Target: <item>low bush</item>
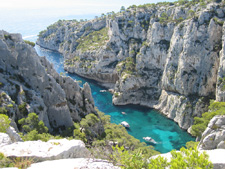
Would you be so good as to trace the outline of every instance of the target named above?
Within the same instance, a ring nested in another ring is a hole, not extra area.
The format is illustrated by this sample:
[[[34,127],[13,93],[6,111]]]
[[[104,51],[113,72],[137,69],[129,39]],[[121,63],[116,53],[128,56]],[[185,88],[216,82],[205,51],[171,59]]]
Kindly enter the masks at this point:
[[[179,168],[187,169],[191,169],[191,168],[195,169],[199,168],[206,169],[212,169],[213,167],[212,163],[209,161],[209,157],[206,153],[206,152],[201,153],[196,149],[198,148],[190,149],[181,148],[180,151],[181,152],[174,151],[176,150],[171,151],[171,153],[172,157],[170,162],[168,162],[166,158],[160,157],[160,156],[154,159],[151,159],[149,164],[148,167],[150,169],[163,169],[167,167],[167,168],[174,169],[181,169]]]
[[[38,115],[34,113],[30,113],[27,118],[23,118],[18,121],[19,124],[23,126],[22,127],[25,133],[32,132],[30,131],[36,130],[39,134],[46,133],[48,132],[48,128],[45,126],[43,121],[39,121],[38,116]]]
[[[24,40],[25,43],[33,47],[35,46],[35,43],[27,40]]]
[[[0,132],[5,133],[6,131],[6,129],[8,129],[10,125],[10,121],[8,116],[3,114],[0,114]]]
[[[5,157],[3,153],[0,152],[0,167],[3,168],[12,167],[16,167],[20,169],[25,169],[29,167],[33,162],[34,164],[34,160],[31,158],[24,158],[18,157],[10,159],[10,158]]]

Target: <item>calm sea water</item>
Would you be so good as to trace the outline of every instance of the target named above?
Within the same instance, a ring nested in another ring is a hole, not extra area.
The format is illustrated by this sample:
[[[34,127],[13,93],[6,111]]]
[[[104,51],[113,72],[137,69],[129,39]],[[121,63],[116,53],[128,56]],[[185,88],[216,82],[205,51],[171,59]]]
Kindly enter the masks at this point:
[[[112,103],[112,94],[108,92],[99,92],[105,88],[98,85],[93,81],[86,79],[80,77],[73,74],[69,74],[64,71],[63,66],[63,57],[58,53],[47,50],[36,46],[35,48],[37,52],[40,56],[46,56],[49,61],[54,64],[55,69],[59,73],[64,72],[68,76],[70,76],[74,79],[83,81],[81,85],[87,82],[90,84],[96,107],[101,111],[111,116],[111,122],[118,124],[123,121],[127,121],[131,126],[128,132],[133,136],[143,142],[144,142],[143,137],[149,136],[158,142],[156,145],[150,144],[156,147],[154,148],[162,153],[170,152],[173,149],[180,149],[187,142],[195,139],[186,132],[180,129],[178,125],[174,122],[168,119],[155,110],[149,108],[138,106],[131,105],[123,106],[114,106]],[[38,32],[46,28],[46,27],[59,19],[68,19],[93,18],[93,16],[72,16],[60,17],[60,16],[48,18],[49,17],[39,17],[33,18],[26,15],[25,17],[13,19],[14,16],[0,17],[0,29],[3,29],[9,32],[17,32],[22,34],[25,39],[35,42],[36,41]],[[126,112],[126,115],[124,115],[120,112]]]

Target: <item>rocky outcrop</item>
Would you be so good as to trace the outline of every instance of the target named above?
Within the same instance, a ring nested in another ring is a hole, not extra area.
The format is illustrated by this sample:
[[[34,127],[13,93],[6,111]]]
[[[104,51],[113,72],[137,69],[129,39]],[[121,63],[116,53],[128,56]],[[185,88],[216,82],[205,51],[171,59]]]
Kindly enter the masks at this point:
[[[225,116],[223,115],[224,116],[216,115],[218,116],[214,116],[209,123],[207,128],[206,129],[203,133],[199,144],[198,147],[200,149],[206,150],[219,149],[225,149]]]
[[[0,147],[0,152],[1,152],[7,157],[20,157],[24,158],[29,157],[33,159],[37,162],[49,160],[53,160],[71,158],[86,158],[90,156],[90,152],[86,149],[85,145],[82,141],[78,140],[73,140],[61,139],[59,140],[49,140],[48,142],[36,141],[16,142],[12,144],[7,145]]]
[[[38,141],[14,142],[13,144],[8,134],[0,133],[0,151],[5,156],[11,159],[15,158],[28,159],[32,159],[31,162],[35,162],[28,168],[33,169],[40,168],[44,169],[51,168],[62,168],[66,166],[67,169],[81,168],[100,169],[112,169],[110,168],[120,169],[117,167],[105,160],[91,158],[91,154],[85,146],[83,142],[79,140],[66,140],[68,139],[49,140],[48,142]]]
[[[188,129],[193,123],[193,118],[200,115],[206,111],[210,100],[215,98],[219,101],[223,101],[224,89],[225,83],[224,76],[225,72],[224,65],[224,7],[223,2],[219,3],[196,3],[191,1],[184,4],[180,2],[170,3],[160,3],[155,5],[131,6],[127,10],[116,13],[110,13],[97,19],[84,22],[66,21],[60,21],[50,26],[47,30],[40,33],[37,43],[43,47],[60,51],[65,56],[65,69],[70,72],[102,82],[115,83],[113,99],[113,103],[117,105],[134,104],[138,104],[156,108],[162,112],[163,114],[177,122],[181,128]],[[55,45],[54,49],[46,43]]]
[[[46,126],[49,128],[50,132],[57,131],[73,125],[73,121],[80,121],[82,117],[90,113],[96,113],[94,107],[94,103],[89,85],[85,83],[84,88],[80,88],[77,82],[68,77],[62,77],[54,70],[52,65],[47,61],[45,57],[39,57],[34,49],[23,41],[21,34],[10,34],[4,31],[0,31],[0,98],[1,102],[0,103],[1,111],[6,114],[13,120],[17,122],[20,118],[27,117],[28,113],[34,112],[39,115],[39,120],[43,120]]]
[[[0,133],[0,147],[7,145],[12,143],[11,139],[8,134],[4,133]]]
[[[186,97],[183,95],[176,93],[170,92],[163,90],[162,91],[161,95],[159,99],[159,104],[153,107],[159,110],[165,115],[169,118],[172,119],[179,124],[180,127],[187,130],[193,123],[194,121],[193,117],[199,116],[203,113],[207,111],[207,107],[205,103],[208,101],[203,97],[199,98],[191,97]]]
[[[8,135],[14,144],[15,141],[16,142],[22,141],[22,140],[20,136],[13,127],[10,126],[6,131],[6,135],[7,133]]]

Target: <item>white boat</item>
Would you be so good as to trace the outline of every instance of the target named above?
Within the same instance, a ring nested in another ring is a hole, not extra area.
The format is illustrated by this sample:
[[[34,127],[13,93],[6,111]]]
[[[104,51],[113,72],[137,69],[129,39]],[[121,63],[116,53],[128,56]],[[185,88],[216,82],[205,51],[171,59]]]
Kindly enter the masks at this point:
[[[122,125],[126,128],[130,128],[130,125],[125,121],[124,121],[120,123]]]
[[[153,139],[152,138],[147,136],[148,137],[143,137],[144,140],[148,142],[150,142],[156,144],[158,143]]]
[[[100,90],[100,92],[106,92],[106,90]]]
[[[108,89],[109,92],[113,94],[114,93],[114,89]]]
[[[120,112],[124,115],[127,113],[125,112]]]

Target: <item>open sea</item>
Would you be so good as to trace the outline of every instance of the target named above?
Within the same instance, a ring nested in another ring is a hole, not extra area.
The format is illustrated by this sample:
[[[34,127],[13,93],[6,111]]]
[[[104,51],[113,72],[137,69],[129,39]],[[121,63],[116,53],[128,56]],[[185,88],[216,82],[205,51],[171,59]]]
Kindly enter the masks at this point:
[[[111,116],[111,122],[118,124],[124,121],[128,122],[130,125],[130,129],[128,129],[129,134],[140,140],[142,142],[144,142],[143,137],[149,136],[153,138],[157,143],[157,144],[146,143],[153,146],[154,146],[156,150],[165,153],[170,151],[174,149],[180,149],[183,145],[184,147],[186,142],[196,139],[185,131],[179,128],[177,124],[171,120],[168,119],[162,115],[156,110],[140,106],[133,105],[121,106],[114,106],[112,103],[112,94],[108,92],[99,92],[105,89],[92,80],[85,79],[73,74],[69,74],[64,71],[63,66],[63,56],[59,53],[47,50],[40,47],[36,45],[35,48],[39,56],[45,56],[52,64],[53,62],[55,68],[58,73],[64,72],[68,76],[72,77],[74,79],[82,81],[81,86],[86,82],[90,84],[95,105],[98,109],[106,114]],[[53,15],[55,16],[42,15],[40,10],[35,12],[39,13],[40,11],[40,15],[33,16],[26,11],[20,11],[20,13],[15,13],[11,11],[6,12],[0,11],[0,30],[2,29],[8,32],[13,33],[21,33],[24,39],[36,42],[38,33],[46,28],[46,27],[60,19],[91,19],[95,17],[92,15],[81,15],[61,16]],[[125,116],[120,112],[126,112]]]

